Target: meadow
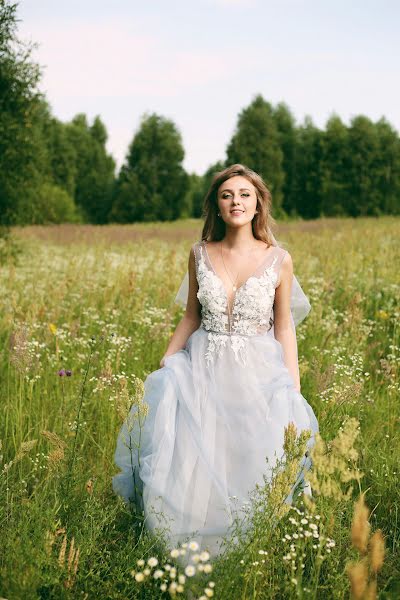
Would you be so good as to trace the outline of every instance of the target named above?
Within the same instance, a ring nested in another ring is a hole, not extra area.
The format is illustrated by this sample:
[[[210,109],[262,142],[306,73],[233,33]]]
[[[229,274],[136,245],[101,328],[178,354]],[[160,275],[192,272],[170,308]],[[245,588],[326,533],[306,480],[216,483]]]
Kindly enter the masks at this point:
[[[117,433],[132,402],[140,402],[141,384],[149,373],[156,370],[183,309],[173,301],[186,269],[190,246],[201,237],[201,220],[122,226],[88,226],[68,225],[14,228],[10,238],[0,239],[0,325],[1,347],[0,376],[1,404],[0,435],[0,597],[8,599],[118,599],[186,597],[234,600],[256,598],[400,598],[399,403],[399,379],[400,219],[392,217],[347,219],[323,219],[280,224],[274,235],[291,252],[297,277],[309,299],[313,310],[297,329],[302,392],[318,416],[321,437],[313,454],[312,501],[299,496],[293,507],[283,504],[303,442],[287,431],[287,460],[272,483],[255,490],[246,527],[236,524],[235,544],[227,543],[224,555],[214,562],[191,541],[169,553],[160,538],[148,536],[141,517],[112,492],[111,478],[117,471],[113,461]],[[191,570],[180,567],[179,556],[191,554]]]

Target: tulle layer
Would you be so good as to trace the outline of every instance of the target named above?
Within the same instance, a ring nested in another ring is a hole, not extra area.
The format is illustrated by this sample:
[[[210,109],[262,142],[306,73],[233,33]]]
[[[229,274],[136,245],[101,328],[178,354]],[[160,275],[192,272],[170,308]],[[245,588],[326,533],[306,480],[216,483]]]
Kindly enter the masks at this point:
[[[209,367],[204,360],[207,345],[207,332],[201,326],[189,337],[185,348],[166,358],[164,367],[153,372],[146,377],[144,400],[150,407],[142,428],[136,421],[131,431],[130,419],[134,418],[137,408],[132,406],[130,415],[119,431],[114,461],[122,471],[113,477],[113,490],[127,501],[135,499],[135,484],[145,512],[147,527],[153,531],[158,527],[169,528],[168,538],[171,547],[189,538],[196,540],[213,554],[218,553],[221,537],[227,533],[237,507],[249,501],[249,494],[257,483],[261,484],[277,460],[283,457],[284,428],[292,421],[299,431],[311,428],[313,435],[309,442],[311,447],[318,424],[313,410],[302,395],[295,389],[292,377],[284,364],[282,346],[271,333],[253,336],[249,339],[247,367],[237,363],[230,343]]]

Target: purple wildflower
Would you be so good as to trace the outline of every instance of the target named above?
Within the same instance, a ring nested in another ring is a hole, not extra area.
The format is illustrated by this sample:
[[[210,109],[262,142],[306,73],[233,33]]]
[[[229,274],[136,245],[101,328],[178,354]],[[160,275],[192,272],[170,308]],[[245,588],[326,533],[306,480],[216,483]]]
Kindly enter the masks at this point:
[[[58,375],[61,377],[66,375],[66,373],[65,369],[62,369],[58,371]]]

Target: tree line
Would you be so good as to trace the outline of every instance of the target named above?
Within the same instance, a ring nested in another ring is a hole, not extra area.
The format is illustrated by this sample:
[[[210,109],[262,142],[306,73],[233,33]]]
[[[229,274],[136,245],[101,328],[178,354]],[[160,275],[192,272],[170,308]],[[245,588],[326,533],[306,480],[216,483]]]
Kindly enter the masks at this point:
[[[53,115],[46,98],[37,90],[41,75],[39,66],[32,60],[33,45],[21,43],[17,34],[16,3],[0,0],[0,222],[7,225],[16,224],[73,222],[102,224],[173,220],[184,217],[201,217],[203,200],[214,173],[233,163],[243,163],[261,174],[272,192],[274,218],[289,216],[307,218],[326,216],[400,214],[400,140],[398,132],[384,117],[375,122],[362,115],[354,116],[347,126],[336,113],[330,117],[324,129],[317,128],[309,115],[298,125],[286,103],[273,105],[258,94],[238,115],[235,131],[227,146],[225,159],[211,165],[203,174],[187,173],[182,165],[185,154],[180,131],[174,122],[158,114],[144,114],[129,146],[124,163],[117,174],[115,159],[106,151],[107,131],[98,115],[90,124],[85,114],[77,114],[70,122],[62,122]]]

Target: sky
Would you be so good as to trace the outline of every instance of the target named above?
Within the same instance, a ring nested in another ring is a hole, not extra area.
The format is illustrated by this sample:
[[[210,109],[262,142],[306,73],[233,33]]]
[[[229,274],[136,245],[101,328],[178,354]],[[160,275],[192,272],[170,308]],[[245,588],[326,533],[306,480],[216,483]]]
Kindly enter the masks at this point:
[[[18,4],[19,37],[26,41],[38,42],[32,57],[42,66],[43,74],[40,85],[56,117],[66,122],[83,111],[91,123],[96,115],[100,116],[108,132],[107,149],[115,158],[118,170],[124,162],[129,145],[145,114],[156,113],[173,121],[180,132],[185,153],[183,165],[187,171],[201,175],[211,165],[226,158],[226,148],[235,130],[239,113],[259,94],[273,105],[284,101],[299,125],[308,114],[319,128],[324,128],[329,117],[335,112],[347,125],[355,115],[363,114],[375,121],[383,116],[400,132],[400,2],[393,0],[176,0],[20,0]]]

